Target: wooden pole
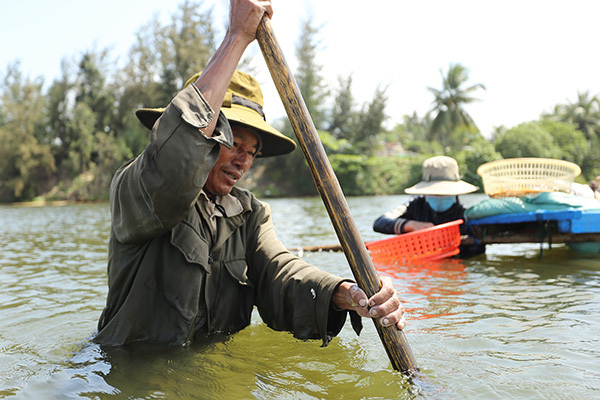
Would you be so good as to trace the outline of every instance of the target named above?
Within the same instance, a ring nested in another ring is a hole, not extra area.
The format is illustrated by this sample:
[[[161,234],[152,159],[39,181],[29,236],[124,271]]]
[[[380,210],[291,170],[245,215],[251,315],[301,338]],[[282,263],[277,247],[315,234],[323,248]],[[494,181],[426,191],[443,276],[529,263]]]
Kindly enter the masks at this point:
[[[370,297],[380,289],[380,280],[364,243],[355,224],[340,186],[327,157],[319,137],[300,92],[287,64],[272,28],[269,18],[265,16],[258,28],[257,39],[300,146],[307,160],[316,185],[324,203],[357,283],[362,290]],[[418,372],[418,366],[403,332],[394,327],[385,327],[377,320],[373,319],[374,323],[394,369],[411,376]]]

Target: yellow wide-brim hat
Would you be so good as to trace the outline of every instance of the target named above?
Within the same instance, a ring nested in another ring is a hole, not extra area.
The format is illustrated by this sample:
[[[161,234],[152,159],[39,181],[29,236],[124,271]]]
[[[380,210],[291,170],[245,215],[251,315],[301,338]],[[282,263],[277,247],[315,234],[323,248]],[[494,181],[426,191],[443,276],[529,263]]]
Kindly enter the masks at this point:
[[[477,191],[478,187],[464,181],[460,179],[458,164],[455,159],[447,156],[435,156],[424,161],[422,166],[423,174],[421,182],[404,190],[408,194],[437,195],[458,195],[465,194]]]
[[[225,116],[231,123],[244,125],[260,134],[261,149],[257,157],[270,157],[289,153],[296,148],[295,142],[268,124],[265,120],[263,109],[264,100],[258,81],[248,74],[240,71],[235,71],[225,95],[221,110]],[[151,130],[156,120],[164,113],[165,108],[141,108],[136,111],[136,116],[145,127]],[[198,72],[185,83],[184,88],[196,81],[202,73]]]

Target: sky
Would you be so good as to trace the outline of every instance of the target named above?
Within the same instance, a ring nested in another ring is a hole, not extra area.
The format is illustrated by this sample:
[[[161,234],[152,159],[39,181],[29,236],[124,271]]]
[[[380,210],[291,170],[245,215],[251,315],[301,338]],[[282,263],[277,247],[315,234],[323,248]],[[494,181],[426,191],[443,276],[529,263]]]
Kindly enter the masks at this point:
[[[379,0],[370,2],[351,0],[273,0],[275,14],[271,24],[292,72],[296,67],[295,52],[303,21],[310,17],[319,31],[320,50],[316,57],[324,79],[336,88],[338,77],[353,76],[353,96],[359,105],[371,101],[378,85],[388,86],[386,110],[388,127],[401,122],[404,115],[416,112],[420,117],[430,110],[434,98],[428,87],[442,88],[442,75],[452,63],[460,63],[468,69],[469,77],[466,87],[481,82],[487,89],[475,92],[478,102],[467,105],[466,109],[485,136],[489,137],[497,126],[513,127],[523,122],[539,119],[541,113],[552,111],[555,105],[576,102],[578,91],[600,96],[600,50],[598,28],[599,0],[485,0]],[[43,77],[47,85],[60,75],[60,66],[62,58],[75,58],[86,50],[110,48],[117,62],[124,62],[138,30],[156,16],[166,23],[181,1],[147,0],[143,1],[111,0],[62,0],[54,2],[29,0],[8,3],[4,0],[0,13],[0,76],[4,76],[8,65],[18,59],[22,73],[29,78]],[[246,51],[254,56],[254,65],[265,96],[265,111],[269,122],[281,117],[285,112],[256,43]],[[206,6],[213,5],[216,23],[225,28],[229,0],[205,0]]]

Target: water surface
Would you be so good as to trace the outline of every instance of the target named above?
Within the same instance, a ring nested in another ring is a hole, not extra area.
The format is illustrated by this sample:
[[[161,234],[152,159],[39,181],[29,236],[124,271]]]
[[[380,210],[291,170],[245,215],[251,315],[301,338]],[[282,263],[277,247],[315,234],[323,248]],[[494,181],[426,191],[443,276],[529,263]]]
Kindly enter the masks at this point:
[[[89,343],[106,298],[106,251],[110,223],[107,203],[50,207],[0,206],[0,398],[57,399],[390,399],[415,397],[405,377],[393,371],[373,325],[367,320],[362,335],[356,336],[349,325],[324,349],[318,341],[297,341],[289,333],[272,331],[263,324],[255,311],[252,326],[234,335],[185,348],[106,350]],[[539,244],[489,245],[486,254],[472,259],[379,268],[381,273],[392,277],[408,312],[409,324],[405,333],[429,385],[423,393],[424,398],[455,398],[518,399],[527,398],[586,399],[600,397],[600,259],[597,254],[576,254],[564,245],[545,246],[541,257]],[[279,238],[290,247],[324,245],[338,242],[320,198],[290,198],[269,200]],[[373,219],[408,198],[404,196],[348,198],[349,205],[365,241],[384,238],[371,230]],[[301,255],[309,262],[338,275],[352,276],[343,253],[305,253]],[[461,197],[467,206],[481,198],[478,194]]]

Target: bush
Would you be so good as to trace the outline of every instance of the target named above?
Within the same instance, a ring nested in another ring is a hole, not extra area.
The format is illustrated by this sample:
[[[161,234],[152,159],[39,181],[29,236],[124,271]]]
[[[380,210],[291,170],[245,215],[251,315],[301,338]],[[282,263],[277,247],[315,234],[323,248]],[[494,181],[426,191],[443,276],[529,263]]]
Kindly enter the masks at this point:
[[[363,195],[388,195],[401,193],[414,182],[420,180],[422,158],[376,157],[369,157],[361,155],[353,155],[337,154],[330,157],[330,161],[345,194],[350,196]],[[415,180],[415,171],[418,171],[418,176]]]
[[[541,121],[541,126],[552,135],[554,142],[562,151],[562,159],[573,162],[581,166],[589,147],[584,133],[578,130],[574,124],[555,121]]]
[[[478,187],[483,191],[483,183],[481,178],[477,173],[477,169],[484,163],[496,160],[502,159],[502,155],[496,151],[493,144],[483,137],[481,137],[469,143],[471,144],[453,156],[458,163],[462,179]]]
[[[494,143],[496,150],[505,158],[536,157],[561,159],[562,151],[555,143],[552,134],[546,130],[540,122],[533,121],[531,122],[523,123],[506,131],[499,134]]]

